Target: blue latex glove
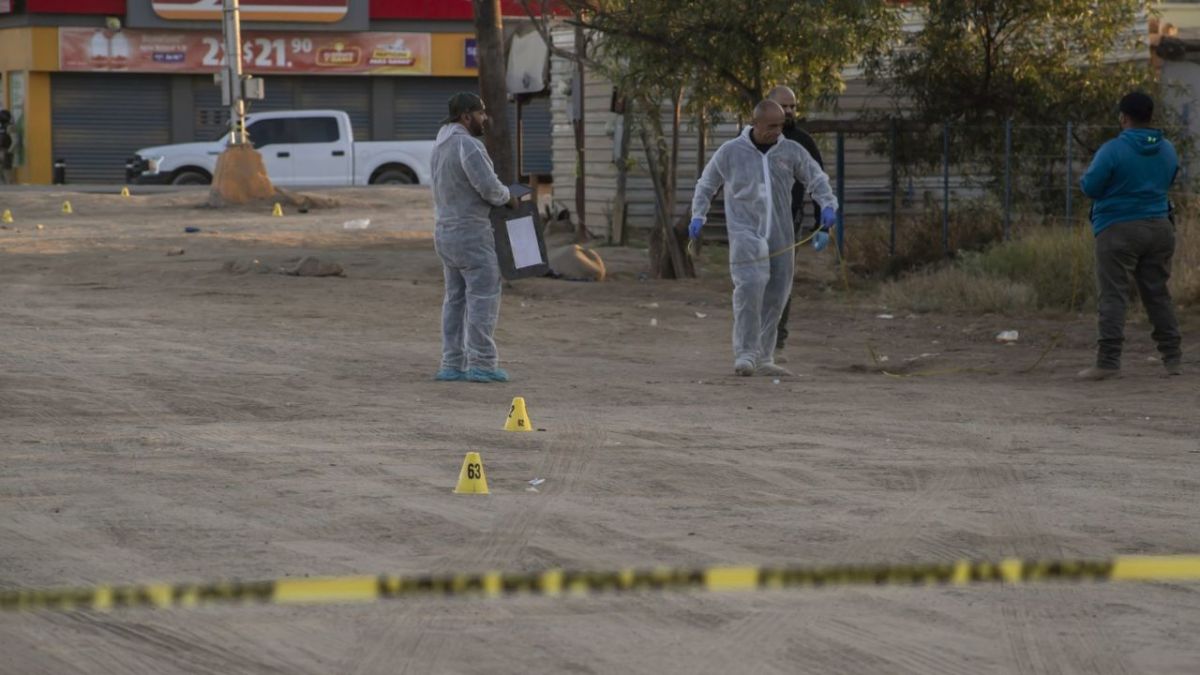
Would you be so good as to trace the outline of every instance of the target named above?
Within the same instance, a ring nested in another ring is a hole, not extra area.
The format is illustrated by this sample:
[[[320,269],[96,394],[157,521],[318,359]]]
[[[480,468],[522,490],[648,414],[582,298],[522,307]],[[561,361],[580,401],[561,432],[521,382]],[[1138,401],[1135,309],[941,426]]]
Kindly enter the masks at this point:
[[[823,230],[819,230],[813,234],[812,243],[814,249],[819,252],[823,250],[828,246],[830,238],[829,234]]]
[[[837,210],[832,207],[824,207],[821,212],[820,217],[820,229],[824,231],[829,231],[833,226],[837,224]]]
[[[698,239],[700,235],[704,222],[701,218],[693,218],[688,227],[689,238]]]

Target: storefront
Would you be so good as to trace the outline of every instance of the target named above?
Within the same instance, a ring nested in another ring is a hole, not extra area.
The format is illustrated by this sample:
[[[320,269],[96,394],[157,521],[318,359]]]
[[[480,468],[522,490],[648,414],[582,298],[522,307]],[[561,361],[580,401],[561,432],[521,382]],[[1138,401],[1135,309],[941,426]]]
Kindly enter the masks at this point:
[[[0,13],[0,69],[4,106],[14,113],[16,179],[22,182],[51,183],[55,160],[64,161],[68,183],[124,181],[124,160],[140,147],[212,139],[220,135],[228,118],[213,77],[224,57],[217,22],[205,23],[221,0],[27,0],[24,14]],[[325,108],[348,112],[358,140],[433,139],[451,93],[478,88],[469,2],[413,0],[361,3],[344,0],[314,0],[302,4],[309,13],[296,15],[293,2],[280,22],[279,0],[241,0],[245,14],[268,22],[244,21],[242,56],[246,71],[265,79],[266,100],[250,102],[250,111]],[[525,106],[525,172],[550,173],[550,117],[548,96]]]

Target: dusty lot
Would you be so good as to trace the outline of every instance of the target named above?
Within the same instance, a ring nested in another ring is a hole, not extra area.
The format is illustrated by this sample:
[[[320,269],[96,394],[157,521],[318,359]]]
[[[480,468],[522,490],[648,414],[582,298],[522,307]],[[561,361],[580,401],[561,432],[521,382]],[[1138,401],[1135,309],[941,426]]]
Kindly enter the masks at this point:
[[[825,290],[828,260],[803,256],[791,353],[798,378],[781,382],[732,376],[727,274],[678,283],[639,280],[641,253],[604,250],[616,279],[601,285],[530,279],[507,288],[498,336],[510,385],[433,384],[439,351],[440,270],[429,239],[431,217],[425,192],[399,188],[333,192],[343,206],[273,219],[265,212],[198,210],[199,192],[136,197],[0,191],[18,221],[0,232],[0,587],[369,573],[619,566],[931,561],[975,557],[1194,553],[1200,550],[1200,364],[1190,355],[1185,378],[1162,379],[1143,321],[1133,324],[1124,380],[1082,386],[1069,378],[1090,356],[1091,319],[921,316],[878,319],[882,307]],[[882,589],[548,600],[428,601],[312,608],[214,608],[195,611],[0,615],[1,673],[747,673],[1186,673],[1200,661],[1200,585],[1157,584],[928,590]],[[307,253],[343,263],[347,278],[306,278],[223,271],[226,261],[257,259],[270,266]],[[451,495],[462,455],[481,451],[493,492],[487,497]],[[512,396],[525,396],[539,434],[507,434],[499,430]],[[874,373],[868,343],[895,369],[915,377]],[[995,344],[997,330],[1020,329],[1017,346]],[[370,229],[346,232],[341,222],[370,216]],[[1200,329],[1194,314],[1184,323],[1189,349]],[[1033,371],[1028,370],[1061,330],[1065,336]],[[539,493],[524,489],[535,476],[547,479]],[[59,213],[66,197],[77,213]]]

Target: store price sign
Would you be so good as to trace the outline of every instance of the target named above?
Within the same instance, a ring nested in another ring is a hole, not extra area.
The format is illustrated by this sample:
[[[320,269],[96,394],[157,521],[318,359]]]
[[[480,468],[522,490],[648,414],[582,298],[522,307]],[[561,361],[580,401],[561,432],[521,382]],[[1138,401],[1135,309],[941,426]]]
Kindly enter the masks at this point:
[[[243,33],[242,58],[244,70],[251,73],[428,75],[432,72],[431,37],[428,33],[315,33],[305,34],[247,31]],[[225,51],[221,34],[214,32],[131,30],[114,31],[98,28],[59,28],[60,69],[66,71],[114,72],[201,73],[215,72],[225,64]]]

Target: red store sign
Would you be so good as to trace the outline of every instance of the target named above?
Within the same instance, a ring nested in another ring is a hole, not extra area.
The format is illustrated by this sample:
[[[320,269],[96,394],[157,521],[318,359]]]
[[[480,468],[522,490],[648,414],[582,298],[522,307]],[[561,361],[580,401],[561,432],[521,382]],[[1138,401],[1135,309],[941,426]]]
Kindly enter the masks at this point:
[[[243,33],[243,67],[251,73],[398,75],[428,75],[432,73],[431,36],[426,33],[318,33],[304,34],[248,31]],[[108,30],[97,28],[59,28],[60,69],[64,71],[186,73],[215,73],[225,62],[224,48],[220,33],[203,31]]]

